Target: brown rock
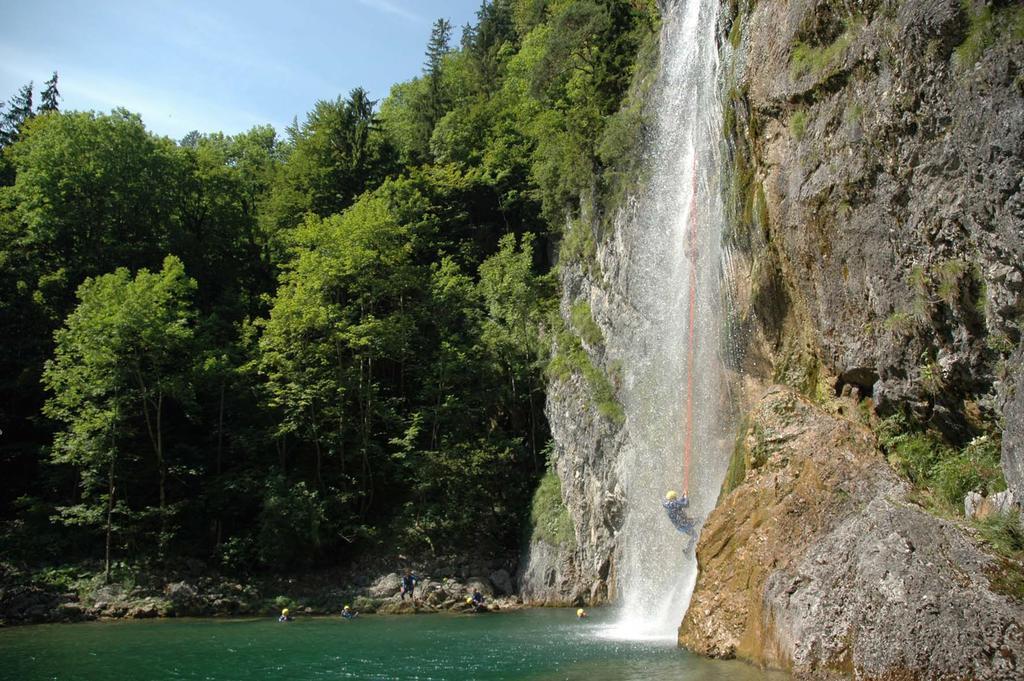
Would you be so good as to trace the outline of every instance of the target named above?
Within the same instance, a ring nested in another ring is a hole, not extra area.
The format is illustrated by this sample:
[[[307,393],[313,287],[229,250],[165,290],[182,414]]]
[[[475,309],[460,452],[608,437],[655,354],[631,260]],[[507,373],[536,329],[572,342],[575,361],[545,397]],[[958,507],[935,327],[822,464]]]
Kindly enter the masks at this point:
[[[679,643],[707,656],[740,658],[816,678],[848,673],[864,679],[947,678],[1000,679],[1019,678],[1024,651],[1024,609],[1019,602],[993,591],[986,576],[996,562],[977,548],[958,526],[930,515],[907,501],[908,487],[883,460],[869,429],[828,413],[787,389],[773,388],[752,413],[745,442],[752,460],[762,461],[708,518],[698,548],[699,576],[691,604],[679,631]],[[990,655],[988,651],[1006,648],[1008,654]]]

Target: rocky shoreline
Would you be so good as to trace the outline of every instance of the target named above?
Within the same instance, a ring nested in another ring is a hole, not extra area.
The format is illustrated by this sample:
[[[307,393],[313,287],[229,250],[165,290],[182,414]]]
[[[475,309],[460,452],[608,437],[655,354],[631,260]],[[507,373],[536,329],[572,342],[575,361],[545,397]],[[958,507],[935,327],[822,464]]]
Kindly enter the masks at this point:
[[[295,615],[338,615],[345,604],[364,614],[413,614],[468,611],[466,600],[475,588],[485,596],[488,610],[508,610],[524,607],[513,582],[514,565],[493,561],[489,563],[461,564],[411,565],[419,580],[415,590],[415,600],[400,598],[400,567],[369,572],[319,572],[290,577],[231,578],[210,574],[136,572],[105,585],[102,575],[84,571],[78,576],[63,580],[42,578],[0,564],[0,626],[119,619],[143,619],[173,617],[275,616],[285,606]]]

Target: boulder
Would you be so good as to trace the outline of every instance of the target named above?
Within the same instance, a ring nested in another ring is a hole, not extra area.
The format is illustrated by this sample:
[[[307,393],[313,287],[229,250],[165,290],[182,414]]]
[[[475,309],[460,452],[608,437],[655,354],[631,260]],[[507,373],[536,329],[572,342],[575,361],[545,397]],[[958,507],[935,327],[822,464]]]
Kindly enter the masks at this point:
[[[422,602],[414,602],[410,599],[390,599],[380,604],[377,610],[377,614],[393,615],[404,614],[418,614],[423,613],[436,612],[435,608]]]
[[[241,604],[235,598],[222,598],[215,598],[212,603],[212,609],[215,615],[236,615],[241,609]]]
[[[877,448],[873,434],[863,426],[828,413],[788,389],[774,388],[766,394],[750,417],[744,445],[760,462],[708,517],[698,547],[699,577],[679,634],[679,643],[700,653],[717,657],[738,657],[812,678],[851,674],[859,679],[1012,679],[1024,676],[1024,606],[989,583],[991,575],[1000,569],[1000,561],[982,551],[962,527],[929,514],[908,499],[909,486],[893,472]]]
[[[972,519],[976,517],[979,508],[984,500],[984,498],[979,492],[971,491],[965,496],[964,503],[964,512],[965,518]]]
[[[85,614],[85,609],[80,603],[64,602],[59,605],[57,609],[57,615],[64,620],[75,621],[81,619]]]
[[[200,615],[207,614],[210,610],[210,604],[200,594],[197,588],[188,582],[182,581],[169,583],[165,586],[163,591],[165,598],[169,601],[168,611],[180,615]]]
[[[505,569],[499,569],[489,574],[489,580],[498,594],[507,595],[514,593],[515,588],[510,575]]]
[[[383,602],[379,599],[364,596],[360,596],[353,599],[352,608],[358,612],[363,613],[375,613]]]
[[[159,613],[156,604],[149,602],[131,607],[127,609],[125,616],[130,619],[146,619],[158,617]]]
[[[379,578],[368,589],[370,595],[379,598],[384,598],[392,596],[399,592],[401,587],[401,579],[398,573],[390,573]]]
[[[991,495],[983,500],[977,511],[977,518],[982,519],[994,516],[1005,515],[1018,508],[1018,505],[1013,490],[1006,490]]]
[[[164,589],[164,594],[170,601],[176,605],[182,605],[189,604],[197,598],[198,593],[196,588],[186,582],[181,581],[167,584]]]

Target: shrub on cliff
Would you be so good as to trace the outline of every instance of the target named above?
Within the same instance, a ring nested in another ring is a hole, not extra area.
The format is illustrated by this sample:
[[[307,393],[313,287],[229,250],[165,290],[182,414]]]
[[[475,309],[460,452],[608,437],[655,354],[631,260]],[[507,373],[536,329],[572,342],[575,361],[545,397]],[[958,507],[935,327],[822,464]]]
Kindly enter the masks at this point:
[[[901,413],[881,421],[876,433],[891,465],[910,480],[918,488],[930,492],[939,503],[945,506],[947,511],[958,510],[968,492],[975,491],[987,496],[1006,488],[1000,465],[1000,442],[997,437],[981,436],[973,439],[966,447],[956,448],[946,443],[932,431],[915,430]]]
[[[566,545],[573,541],[574,535],[572,523],[562,499],[561,492],[561,483],[557,474],[553,470],[549,470],[541,479],[533,498],[530,517],[533,528],[533,537],[545,541],[554,546]]]

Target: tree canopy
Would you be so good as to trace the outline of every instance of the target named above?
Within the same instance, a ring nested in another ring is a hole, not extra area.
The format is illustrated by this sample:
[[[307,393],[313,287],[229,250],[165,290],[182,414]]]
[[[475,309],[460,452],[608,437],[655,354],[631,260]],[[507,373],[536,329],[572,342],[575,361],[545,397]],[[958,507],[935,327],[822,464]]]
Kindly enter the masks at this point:
[[[194,131],[178,142],[151,134],[136,114],[60,111],[56,72],[45,84],[35,109],[31,83],[0,108],[0,322],[6,342],[0,346],[0,542],[6,555],[25,560],[91,559],[167,562],[189,556],[234,571],[339,564],[368,553],[507,555],[516,550],[529,516],[529,498],[546,467],[545,366],[558,329],[552,268],[563,226],[579,218],[581,201],[614,175],[607,150],[623,143],[622,107],[640,46],[655,34],[657,15],[653,0],[498,0],[483,2],[475,20],[455,41],[450,21],[438,19],[427,40],[422,74],[396,86],[379,105],[361,88],[319,101],[281,137],[268,125],[232,136]]]

